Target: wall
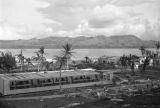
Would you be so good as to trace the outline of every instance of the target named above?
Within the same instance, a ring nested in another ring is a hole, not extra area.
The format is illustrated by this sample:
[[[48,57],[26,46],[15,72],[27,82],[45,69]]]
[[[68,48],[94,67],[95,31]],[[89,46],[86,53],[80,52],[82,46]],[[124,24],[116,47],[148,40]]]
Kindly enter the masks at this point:
[[[3,94],[3,80],[0,76],[0,93]]]
[[[59,89],[59,85],[55,86],[41,87],[32,88],[22,89],[10,90],[9,86],[4,86],[6,87],[5,92],[4,96],[5,95],[13,94],[26,93],[33,92],[44,91],[56,89]],[[106,84],[110,84],[113,82],[111,81],[100,81],[98,82],[81,83],[75,84],[62,85],[62,88],[66,88],[79,87],[87,86],[96,85]],[[7,85],[7,82],[6,83]]]

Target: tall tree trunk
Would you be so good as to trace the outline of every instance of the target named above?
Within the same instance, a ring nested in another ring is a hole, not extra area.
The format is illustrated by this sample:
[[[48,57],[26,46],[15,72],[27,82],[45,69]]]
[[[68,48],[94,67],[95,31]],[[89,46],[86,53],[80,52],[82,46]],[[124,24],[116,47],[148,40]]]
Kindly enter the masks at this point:
[[[31,63],[28,63],[27,69],[29,72],[29,64]]]
[[[67,58],[66,62],[67,68],[66,66],[66,70],[69,70],[68,62],[68,58]]]
[[[38,64],[38,73],[40,69],[39,68],[39,61]]]
[[[21,71],[23,71],[22,59],[21,62]]]
[[[22,49],[21,50],[21,59],[20,57],[21,63],[21,71],[23,71],[23,62],[22,64],[23,60],[23,56]]]
[[[62,91],[61,82],[61,70],[60,68],[59,77],[59,85],[60,93]]]
[[[43,59],[43,53],[42,56],[40,64],[41,64],[43,65],[39,68],[42,70],[44,64],[42,63],[44,62]]]

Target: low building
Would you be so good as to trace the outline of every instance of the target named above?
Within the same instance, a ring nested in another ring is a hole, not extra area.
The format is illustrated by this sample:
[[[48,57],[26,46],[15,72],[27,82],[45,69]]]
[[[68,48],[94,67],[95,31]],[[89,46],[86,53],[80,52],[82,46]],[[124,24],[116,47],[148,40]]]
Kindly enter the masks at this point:
[[[95,85],[106,84],[112,84],[113,72],[98,72],[94,70],[90,69],[85,69],[87,70],[71,70],[55,71],[37,72],[22,73],[4,74],[0,74],[0,93],[3,95],[9,95],[14,94],[25,93],[34,92],[51,90],[60,88],[60,83],[62,88],[67,88],[78,87]]]

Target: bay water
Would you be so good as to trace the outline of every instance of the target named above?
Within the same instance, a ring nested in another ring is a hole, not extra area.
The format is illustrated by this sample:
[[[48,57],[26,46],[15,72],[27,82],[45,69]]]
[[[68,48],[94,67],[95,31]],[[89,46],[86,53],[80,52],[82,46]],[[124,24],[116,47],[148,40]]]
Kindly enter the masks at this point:
[[[127,48],[123,48],[119,49],[117,48],[113,48],[115,49],[75,49],[74,48],[73,53],[74,51],[72,59],[82,59],[87,56],[91,58],[96,58],[102,56],[120,56],[124,55],[135,54],[139,56],[141,55],[141,51],[137,48],[131,48],[133,49],[129,48],[131,49]],[[52,59],[56,56],[60,55],[61,54],[61,50],[63,49],[45,49],[45,54],[44,56],[48,59]],[[23,54],[25,57],[29,57],[36,56],[36,53],[35,52],[39,50],[37,49],[23,49],[22,48]],[[12,52],[13,56],[14,55],[20,54],[21,50],[21,49],[0,49],[0,51],[6,52],[8,51]]]

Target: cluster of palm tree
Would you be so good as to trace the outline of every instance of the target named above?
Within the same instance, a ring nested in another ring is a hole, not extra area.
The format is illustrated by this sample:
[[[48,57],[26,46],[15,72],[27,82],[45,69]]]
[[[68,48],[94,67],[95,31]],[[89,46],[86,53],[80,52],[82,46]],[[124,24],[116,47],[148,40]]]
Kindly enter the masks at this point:
[[[47,62],[45,57],[44,56],[45,52],[44,51],[44,47],[40,47],[38,51],[35,52],[36,54],[37,55],[30,58],[25,57],[23,54],[23,50],[21,49],[20,53],[16,55],[14,55],[18,58],[18,62],[19,62],[21,67],[21,71],[24,71],[25,63],[27,64],[28,69],[29,71],[29,66],[31,66],[35,68],[35,67],[32,63],[32,61],[36,61],[37,63],[37,71],[40,71],[44,65],[45,66],[47,71],[49,67],[49,62]]]
[[[131,54],[127,56],[125,55],[121,56],[119,60],[119,63],[122,67],[122,69],[127,69],[125,68],[130,67],[132,71],[133,74],[136,74],[134,72],[134,68],[135,62],[139,60],[139,57],[136,55],[131,55]]]
[[[131,56],[122,55],[124,56],[121,56],[119,60],[119,64],[124,68],[125,68],[129,65],[130,65],[131,58],[129,57]]]
[[[158,40],[155,44],[156,52],[146,49],[144,46],[142,46],[138,49],[141,50],[142,56],[146,58],[143,62],[142,68],[142,72],[145,72],[146,67],[149,63],[150,60],[153,59],[153,66],[158,65],[159,65],[159,55],[160,43]]]
[[[20,63],[21,71],[24,71],[24,66],[26,62],[28,69],[29,71],[29,67],[31,64],[34,68],[34,66],[31,61],[33,60],[30,58],[25,57],[23,54],[23,49],[21,49],[20,53],[15,55],[18,59],[18,63]]]
[[[19,54],[17,54],[14,56],[12,56],[12,54],[8,52],[4,54],[5,53],[1,52],[0,61],[0,68],[5,67],[9,70],[14,66],[17,66],[16,65],[16,61],[15,57],[17,57],[18,61],[18,62],[20,65],[21,72],[22,71],[24,71],[27,64],[28,69],[29,71],[29,66],[31,66],[32,65],[35,69],[35,67],[32,63],[33,61],[37,62],[37,71],[43,70],[41,69],[45,67],[46,70],[49,70],[50,65],[54,63],[49,63],[44,56],[46,53],[45,54],[45,49],[42,45],[42,47],[40,47],[38,51],[35,52],[36,56],[32,56],[31,58],[28,58],[23,55],[23,50],[21,49]],[[64,48],[61,51],[60,55],[55,57],[56,63],[56,64],[60,65],[59,66],[60,71],[62,68],[63,67],[68,70],[69,68],[69,62],[73,53],[74,53],[73,51],[72,44],[67,43],[61,47]],[[9,61],[10,65],[8,64],[4,65],[4,60],[5,61],[8,62],[5,60],[8,60]],[[12,63],[14,65],[12,66],[10,66]],[[13,60],[10,59],[13,58]],[[10,69],[9,66],[11,67]],[[7,58],[9,59],[6,59]]]

